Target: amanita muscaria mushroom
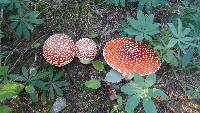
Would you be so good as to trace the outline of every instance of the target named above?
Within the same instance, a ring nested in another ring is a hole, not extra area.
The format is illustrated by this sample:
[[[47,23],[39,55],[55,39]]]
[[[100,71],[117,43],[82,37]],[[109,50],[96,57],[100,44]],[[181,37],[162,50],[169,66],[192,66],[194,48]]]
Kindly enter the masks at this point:
[[[97,44],[92,40],[88,38],[83,38],[79,40],[78,40],[75,45],[76,45],[77,48],[76,55],[79,59],[81,63],[85,64],[89,64],[91,61],[92,60],[94,59],[97,53]]]
[[[75,56],[75,54],[76,48],[74,43],[72,39],[68,36],[64,34],[53,34],[55,35],[50,36],[45,42],[43,46],[43,55],[46,61],[53,65],[60,67],[65,65],[71,62]]]
[[[142,76],[148,75],[148,74],[156,72],[159,68],[160,66],[160,62],[157,57],[158,56],[154,53],[153,49],[149,48],[145,43],[137,42],[132,39],[128,38],[117,38],[106,43],[106,44],[103,50],[103,54],[104,58],[108,65],[109,65],[114,69],[121,73],[124,76],[130,77],[133,73],[138,73]]]

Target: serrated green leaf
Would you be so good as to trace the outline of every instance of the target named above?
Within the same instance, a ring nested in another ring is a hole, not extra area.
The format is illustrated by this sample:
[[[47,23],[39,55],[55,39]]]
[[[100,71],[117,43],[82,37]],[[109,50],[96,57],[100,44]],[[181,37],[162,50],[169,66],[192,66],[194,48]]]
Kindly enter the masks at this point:
[[[34,93],[29,93],[29,97],[30,96],[32,102],[36,102],[37,100],[37,93],[36,92]]]
[[[26,81],[27,79],[21,75],[17,74],[11,74],[7,76],[13,81],[18,81],[23,82],[21,81]]]
[[[52,85],[51,84],[49,91],[49,97],[50,99],[54,99],[55,97],[55,95],[54,90]]]
[[[176,57],[173,52],[174,51],[168,51],[165,55],[164,60],[168,63],[172,64],[174,66],[178,66],[178,61]]]
[[[134,110],[137,105],[138,105],[139,101],[138,97],[134,95],[133,95],[129,98],[128,99],[125,105],[125,110],[129,113],[134,113]]]
[[[145,82],[145,86],[147,87],[151,87],[154,83],[155,85],[156,79],[156,74],[155,73],[151,73],[153,74],[150,74],[146,77]]]
[[[55,93],[59,96],[63,96],[63,92],[58,86],[54,85],[53,86],[53,87],[55,91]]]
[[[104,69],[104,65],[102,61],[96,60],[97,61],[92,61],[93,66],[96,70],[101,71],[105,70]]]
[[[101,84],[99,80],[95,79],[91,79],[91,80],[85,82],[85,86],[88,88],[95,89],[99,89],[97,88],[101,87]]]
[[[54,75],[53,81],[57,81],[58,80],[63,76],[64,76],[64,70],[59,71],[56,75],[55,77]]]
[[[35,88],[31,85],[29,85],[25,87],[25,91],[28,93],[35,93]]]
[[[31,81],[31,83],[32,85],[37,87],[43,90],[48,90],[47,86],[46,85],[48,84],[41,80],[37,80],[35,81]]]
[[[120,73],[112,69],[111,68],[110,72],[109,72],[106,74],[105,81],[113,83],[117,83],[121,81],[122,79],[122,77]]]
[[[151,98],[145,98],[143,99],[143,103],[144,111],[147,113],[157,113],[157,110],[155,105]]]
[[[42,79],[48,77],[49,72],[41,72],[37,74],[31,78],[31,80],[35,80]]]
[[[59,87],[68,87],[69,85],[70,84],[66,81],[58,81],[53,83]]]

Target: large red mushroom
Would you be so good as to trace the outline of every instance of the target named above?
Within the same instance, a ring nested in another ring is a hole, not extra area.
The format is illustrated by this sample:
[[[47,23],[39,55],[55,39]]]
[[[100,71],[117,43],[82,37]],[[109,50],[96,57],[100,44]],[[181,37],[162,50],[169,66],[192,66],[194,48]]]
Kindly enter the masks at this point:
[[[76,48],[73,40],[68,36],[64,34],[55,34],[51,36],[45,41],[45,42],[43,46],[43,55],[46,61],[53,65],[60,67],[65,65],[71,62],[75,56],[75,54]]]
[[[103,50],[103,54],[104,58],[108,65],[109,65],[114,69],[121,73],[124,76],[130,77],[133,73],[139,73],[142,77],[151,73],[155,73],[159,68],[160,66],[160,62],[157,57],[158,56],[154,53],[153,49],[149,48],[145,43],[137,42],[135,40],[128,38],[117,38],[107,42]]]
[[[92,40],[88,38],[83,38],[79,40],[76,42],[77,52],[76,50],[76,55],[79,59],[81,63],[85,64],[89,64],[91,61],[92,60],[94,59],[97,53],[97,44]]]

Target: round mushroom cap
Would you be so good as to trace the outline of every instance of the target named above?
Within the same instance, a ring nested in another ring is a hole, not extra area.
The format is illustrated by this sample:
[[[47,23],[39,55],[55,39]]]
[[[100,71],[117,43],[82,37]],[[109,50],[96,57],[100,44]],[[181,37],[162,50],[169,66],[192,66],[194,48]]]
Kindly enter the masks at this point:
[[[145,43],[137,42],[132,39],[128,38],[117,38],[107,42],[103,50],[103,54],[104,58],[108,65],[109,65],[114,69],[126,76],[130,77],[133,73],[138,73],[142,76],[148,75],[149,74],[154,73],[158,70],[160,66],[160,62],[157,57],[158,56],[154,53],[153,49],[149,48]]]
[[[92,40],[88,38],[83,38],[79,40],[76,42],[77,51],[76,52],[76,56],[81,60],[93,60],[95,57],[97,53],[97,44]]]
[[[76,48],[74,43],[72,39],[68,36],[64,34],[55,34],[51,36],[45,41],[45,42],[43,46],[43,55],[46,61],[53,65],[60,67],[65,65],[71,62],[75,56],[75,54]]]

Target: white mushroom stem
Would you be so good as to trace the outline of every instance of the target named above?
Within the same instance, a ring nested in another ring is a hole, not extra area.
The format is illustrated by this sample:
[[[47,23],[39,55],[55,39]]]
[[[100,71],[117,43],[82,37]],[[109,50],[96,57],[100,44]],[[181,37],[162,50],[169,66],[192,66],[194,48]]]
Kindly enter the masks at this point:
[[[89,58],[88,60],[79,58],[79,59],[82,64],[90,64],[91,62],[91,60]]]

